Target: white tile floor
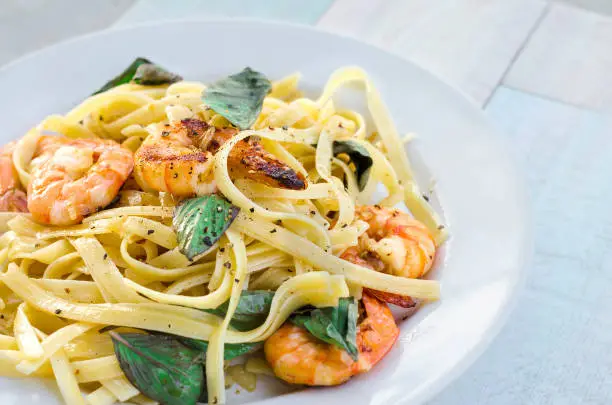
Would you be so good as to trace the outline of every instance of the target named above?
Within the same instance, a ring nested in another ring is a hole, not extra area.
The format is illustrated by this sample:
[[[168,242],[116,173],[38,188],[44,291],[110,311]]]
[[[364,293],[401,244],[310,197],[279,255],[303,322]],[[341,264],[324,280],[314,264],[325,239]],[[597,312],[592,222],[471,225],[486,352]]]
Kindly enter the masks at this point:
[[[4,0],[0,0],[0,66],[26,53],[74,36],[108,27],[133,4],[135,0]]]
[[[508,86],[565,102],[598,110],[612,110],[612,18],[590,11],[559,4],[551,7],[526,45],[521,54],[510,70],[503,83]]]

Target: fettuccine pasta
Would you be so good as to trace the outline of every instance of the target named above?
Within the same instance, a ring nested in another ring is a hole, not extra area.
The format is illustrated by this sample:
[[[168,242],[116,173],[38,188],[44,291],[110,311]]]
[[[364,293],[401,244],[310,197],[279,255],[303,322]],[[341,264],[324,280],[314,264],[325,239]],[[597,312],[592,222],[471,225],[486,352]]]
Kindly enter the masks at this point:
[[[101,405],[122,402],[146,403],[146,395],[163,404],[189,404],[199,400],[213,404],[226,403],[226,385],[236,381],[251,390],[255,385],[254,373],[274,375],[292,384],[335,385],[373,366],[394,343],[396,326],[386,305],[410,306],[440,298],[439,282],[423,279],[447,233],[440,217],[419,190],[400,137],[379,94],[365,72],[353,66],[334,71],[318,99],[304,98],[298,87],[300,75],[296,73],[271,84],[260,74],[249,69],[214,84],[186,81],[140,57],[131,72],[131,81],[119,77],[64,115],[50,115],[17,142],[6,146],[0,158],[4,186],[0,185],[0,264],[0,373],[9,376],[53,376],[66,403]],[[369,129],[361,112],[339,109],[333,101],[334,94],[351,83],[361,85],[374,127]],[[297,335],[301,341],[294,347],[311,347],[342,359],[310,373],[303,354],[290,346]],[[156,367],[169,375],[169,382],[138,379]],[[181,366],[163,350],[170,346],[191,360]],[[228,368],[228,360],[244,354],[256,356]],[[382,346],[370,346],[365,334],[377,332]],[[384,333],[368,326],[373,322],[388,322]],[[377,188],[386,190],[384,197],[373,200]]]

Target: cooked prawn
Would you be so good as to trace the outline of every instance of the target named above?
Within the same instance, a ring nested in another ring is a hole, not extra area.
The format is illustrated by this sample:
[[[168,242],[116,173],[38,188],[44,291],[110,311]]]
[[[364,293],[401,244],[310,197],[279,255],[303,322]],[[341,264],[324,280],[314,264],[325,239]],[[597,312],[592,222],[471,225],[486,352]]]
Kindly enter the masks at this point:
[[[11,142],[0,148],[0,211],[4,212],[8,211],[13,212],[27,212],[27,198],[25,193],[20,187],[20,183],[17,172],[13,163],[12,155],[15,148],[16,142]]]
[[[356,217],[368,223],[369,227],[365,234],[360,237],[357,249],[361,258],[369,262],[375,270],[406,278],[418,278],[424,276],[432,266],[436,251],[435,241],[428,229],[420,222],[409,215],[396,209],[390,209],[377,206],[361,206],[356,209]],[[353,261],[355,256],[355,250],[353,249],[344,254],[346,260]]]
[[[28,207],[34,219],[40,223],[58,225],[66,225],[80,223],[84,217],[103,208],[113,200],[132,171],[134,162],[132,152],[112,140],[94,139],[73,139],[65,137],[44,136],[39,139],[31,165],[31,181],[28,188]]]
[[[231,128],[221,129],[209,126],[206,122],[195,119],[185,119],[169,124],[159,124],[156,133],[149,136],[135,153],[135,178],[142,189],[168,192],[177,196],[186,196],[210,194],[216,190],[213,168],[213,156],[224,143],[237,133],[237,129]],[[293,189],[304,189],[306,185],[304,177],[266,151],[258,142],[243,140],[234,146],[228,158],[228,165],[231,175],[235,178],[247,178],[270,186]]]
[[[348,249],[341,255],[343,259],[374,270],[408,278],[419,278],[426,274],[431,267],[435,256],[436,246],[432,235],[424,225],[404,212],[376,206],[361,206],[356,209],[356,217],[367,222],[369,227],[365,234],[359,238],[358,245]],[[409,297],[373,290],[367,290],[372,294],[383,301],[407,308],[415,307],[417,303]]]
[[[365,312],[365,317],[358,326],[357,337],[357,345],[359,358],[356,362],[343,350],[338,347],[319,340],[304,329],[287,322],[269,338],[265,341],[264,348],[266,359],[277,377],[289,383],[315,386],[324,385],[338,385],[348,380],[354,375],[368,371],[386,355],[397,339],[399,331],[391,312],[385,303],[365,293],[362,297],[362,301]]]

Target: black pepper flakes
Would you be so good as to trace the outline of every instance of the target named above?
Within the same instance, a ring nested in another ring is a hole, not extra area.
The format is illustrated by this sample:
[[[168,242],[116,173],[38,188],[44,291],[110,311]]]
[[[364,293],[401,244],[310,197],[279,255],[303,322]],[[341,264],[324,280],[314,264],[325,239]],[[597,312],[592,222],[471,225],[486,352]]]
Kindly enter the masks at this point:
[[[56,315],[62,314],[60,313],[62,312],[61,309],[57,309],[54,311]]]
[[[150,235],[154,233],[155,231],[151,229],[149,230],[147,230],[147,234]]]
[[[225,250],[225,248],[221,247],[220,249],[219,247],[219,250],[222,254]]]
[[[241,281],[238,279],[234,279],[235,283],[239,283]]]
[[[229,268],[227,269],[231,268],[231,264],[229,261],[224,263],[224,267]]]
[[[441,230],[445,229],[445,226],[444,225],[440,225],[436,228],[439,230]]]
[[[165,137],[169,135],[171,133],[168,131],[162,131],[161,134],[162,137]]]
[[[422,196],[425,201],[428,202],[430,201],[430,199],[428,195],[424,194]]]
[[[255,212],[255,208],[253,207],[252,206],[249,210],[249,212],[254,213]]]
[[[108,254],[106,252],[103,257],[103,260],[106,260],[108,258]]]
[[[275,233],[278,231],[276,229],[272,229],[271,231],[270,229],[270,233]]]
[[[280,226],[281,224],[282,226],[282,221],[283,220],[279,219],[274,222],[275,224]]]
[[[282,128],[282,129],[286,131],[287,129],[288,131],[288,126],[287,125],[283,125]]]

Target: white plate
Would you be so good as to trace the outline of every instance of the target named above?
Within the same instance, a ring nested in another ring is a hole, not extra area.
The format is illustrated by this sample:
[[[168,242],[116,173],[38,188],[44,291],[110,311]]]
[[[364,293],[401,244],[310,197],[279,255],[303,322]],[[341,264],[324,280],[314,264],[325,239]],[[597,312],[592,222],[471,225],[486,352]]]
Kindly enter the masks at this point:
[[[402,324],[399,342],[385,359],[369,373],[357,377],[340,387],[302,391],[266,400],[266,404],[350,403],[355,404],[417,404],[432,396],[467,367],[486,346],[499,329],[508,312],[522,279],[522,271],[529,249],[524,193],[509,160],[507,151],[481,111],[455,90],[413,64],[373,47],[348,39],[304,27],[254,21],[214,20],[170,22],[97,33],[47,48],[0,69],[2,143],[19,137],[48,114],[65,112],[120,71],[137,56],[145,56],[186,78],[208,81],[239,70],[248,65],[276,78],[300,70],[309,89],[320,89],[334,68],[351,64],[362,66],[371,76],[383,95],[401,132],[416,132],[420,137],[416,145],[429,171],[437,180],[437,193],[452,235],[432,276],[442,282],[442,301],[426,307]],[[1,379],[0,384],[0,404],[60,403],[59,397],[38,381]],[[230,399],[234,403],[265,397],[269,392],[287,390],[280,385],[264,383],[256,395],[239,395]],[[425,168],[417,163],[422,178]]]

